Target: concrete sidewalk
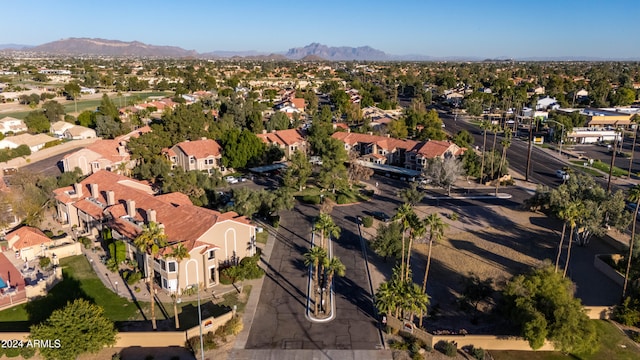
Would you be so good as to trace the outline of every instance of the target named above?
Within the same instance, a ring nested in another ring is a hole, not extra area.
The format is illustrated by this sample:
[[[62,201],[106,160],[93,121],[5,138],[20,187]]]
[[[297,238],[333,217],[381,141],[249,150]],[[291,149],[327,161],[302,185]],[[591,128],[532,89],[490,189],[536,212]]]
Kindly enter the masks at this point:
[[[5,168],[19,168],[46,159],[50,158],[71,150],[81,148],[91,144],[102,138],[90,138],[92,139],[74,140],[49,148],[43,149],[33,153],[26,157],[21,157],[12,159],[7,162],[0,163],[0,167]]]

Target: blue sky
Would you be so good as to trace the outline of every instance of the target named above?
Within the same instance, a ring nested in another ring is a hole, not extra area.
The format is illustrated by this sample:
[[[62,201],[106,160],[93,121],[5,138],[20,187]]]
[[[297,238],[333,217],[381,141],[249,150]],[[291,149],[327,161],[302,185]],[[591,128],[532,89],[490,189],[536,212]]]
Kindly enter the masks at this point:
[[[582,56],[604,58],[640,58],[640,32],[637,18],[640,13],[640,0],[541,0],[534,1],[514,0],[409,0],[400,2],[368,0],[316,1],[205,0],[179,1],[112,0],[107,2],[60,0],[55,1],[21,0],[5,4],[0,23],[0,44],[13,43],[35,45],[70,37],[90,37],[129,41],[135,40],[154,45],[172,45],[203,52],[216,50],[278,52],[316,42],[331,46],[370,46],[394,55],[417,54],[433,56],[527,57]]]

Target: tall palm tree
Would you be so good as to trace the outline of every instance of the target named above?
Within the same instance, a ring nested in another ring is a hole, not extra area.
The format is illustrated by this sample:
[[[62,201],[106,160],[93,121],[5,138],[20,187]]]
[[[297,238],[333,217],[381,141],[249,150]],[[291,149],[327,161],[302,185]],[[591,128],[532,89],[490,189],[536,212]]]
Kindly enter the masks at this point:
[[[185,246],[181,242],[174,247],[168,257],[174,258],[177,262],[177,275],[178,281],[177,288],[180,289],[179,283],[180,279],[180,264],[183,259],[191,258],[189,252]],[[179,322],[179,318],[177,310],[177,294],[172,294],[174,311],[175,321],[175,325],[177,331],[180,327]]]
[[[413,241],[418,238],[422,237],[426,231],[426,227],[423,221],[414,213],[409,219],[410,228],[409,229],[409,240],[407,252],[407,258],[406,265],[407,269],[410,269],[410,262],[412,250]],[[406,276],[406,281],[410,281],[409,275],[410,271],[407,271]]]
[[[389,316],[396,310],[399,304],[399,298],[395,286],[394,282],[388,281],[390,282],[385,282],[380,285],[375,295],[375,304],[377,309],[379,313],[383,313]]]
[[[316,221],[314,225],[314,231],[320,232],[321,238],[320,245],[322,248],[326,248],[324,242],[325,237],[329,236],[338,237],[340,234],[340,229],[333,221],[330,215],[325,213],[321,212]]]
[[[314,307],[314,313],[317,317],[318,311],[318,292],[320,279],[319,274],[319,269],[321,264],[326,266],[327,257],[327,253],[325,249],[319,246],[315,246],[308,251],[308,252],[304,254],[304,262],[305,266],[314,266],[313,280],[314,284],[314,292],[315,296]]]
[[[640,185],[636,185],[629,190],[629,200],[635,201],[636,205],[634,212],[632,223],[632,227],[631,236],[629,244],[629,252],[627,262],[623,287],[623,291],[622,296],[625,297],[627,288],[631,264],[633,255],[633,251],[635,239],[636,225],[637,217],[640,206]]]
[[[630,178],[632,169],[632,163],[633,163],[635,147],[637,138],[638,126],[640,123],[640,117],[637,113],[630,119],[635,123],[635,127],[633,130],[633,140],[631,152],[629,161],[628,178]]]
[[[327,300],[329,308],[331,308],[331,302],[330,304],[331,299],[329,295],[330,294],[333,280],[336,275],[341,277],[345,276],[346,272],[346,268],[344,264],[340,260],[336,255],[330,259],[328,261],[325,267],[326,277],[327,281],[326,286],[325,292],[326,291],[325,297]]]
[[[424,275],[422,287],[422,293],[426,292],[426,287],[430,265],[431,260],[432,248],[434,241],[439,241],[444,236],[444,232],[448,226],[437,213],[433,213],[429,215],[424,219],[425,226],[428,230],[429,234],[429,246],[428,251],[427,262]]]
[[[405,237],[407,229],[410,227],[410,220],[411,216],[415,214],[410,204],[405,203],[397,209],[397,211],[393,218],[394,221],[398,221],[401,225],[402,229],[402,237],[401,244],[402,242],[401,259],[400,278],[404,280],[405,274],[404,270],[405,268]]]
[[[567,205],[567,215],[566,213],[567,220],[570,226],[570,231],[568,247],[567,254],[567,258],[565,264],[563,273],[563,277],[566,277],[567,272],[570,259],[573,237],[574,232],[577,225],[577,220],[583,215],[584,211],[584,204],[581,202],[572,202]]]
[[[153,330],[156,330],[155,307],[155,290],[152,283],[154,271],[152,261],[158,254],[159,250],[166,245],[167,236],[164,233],[163,229],[154,222],[149,222],[148,226],[144,224],[142,232],[134,239],[134,245],[143,253],[144,253],[147,260],[147,266],[146,277],[147,286],[151,299],[151,317]]]
[[[566,227],[568,222],[567,214],[568,216],[567,207],[563,207],[558,213],[558,217],[562,220],[563,220],[563,226],[560,240],[557,253],[555,265],[555,272],[559,271],[558,270],[561,254],[566,231]]]
[[[491,158],[491,171],[492,177],[495,173],[495,167],[494,169],[495,161],[495,156],[494,156],[496,144],[497,136],[497,134],[500,129],[498,125],[491,124],[491,130],[493,133],[492,155]]]
[[[411,298],[410,307],[410,318],[412,323],[414,322],[414,318],[417,313],[421,314],[419,322],[420,322],[420,328],[422,325],[422,314],[426,311],[429,304],[429,299],[428,295],[421,291],[420,285],[413,283],[408,283],[409,286],[408,289],[409,298]]]
[[[485,154],[486,152],[486,144],[487,132],[491,126],[491,122],[484,120],[480,125],[480,126],[483,131],[483,140],[482,155],[480,173],[480,182],[482,182],[484,177]]]

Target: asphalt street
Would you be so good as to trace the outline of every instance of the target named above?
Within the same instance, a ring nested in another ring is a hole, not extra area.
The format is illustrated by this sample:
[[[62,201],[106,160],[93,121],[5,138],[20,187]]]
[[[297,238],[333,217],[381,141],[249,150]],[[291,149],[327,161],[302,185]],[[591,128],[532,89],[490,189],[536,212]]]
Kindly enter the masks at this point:
[[[334,217],[337,223],[342,229],[342,234],[333,244],[334,256],[338,256],[346,267],[346,277],[335,279],[336,318],[328,323],[317,323],[309,321],[305,315],[306,310],[307,280],[308,270],[303,261],[303,255],[310,247],[312,221],[318,213],[317,207],[298,204],[294,210],[281,213],[281,222],[269,263],[258,306],[245,349],[340,349],[375,350],[381,346],[380,336],[374,312],[369,284],[356,224]]]

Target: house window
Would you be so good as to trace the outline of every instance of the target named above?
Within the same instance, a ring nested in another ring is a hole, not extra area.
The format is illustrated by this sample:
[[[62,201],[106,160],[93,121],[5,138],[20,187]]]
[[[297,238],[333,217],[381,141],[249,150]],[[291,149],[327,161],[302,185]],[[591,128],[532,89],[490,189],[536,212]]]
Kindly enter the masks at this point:
[[[168,262],[168,269],[170,273],[173,273],[177,271],[177,263],[175,261],[172,261]]]
[[[166,262],[163,260],[160,261],[161,269],[164,271],[166,271]]]
[[[212,260],[215,259],[215,251],[213,250],[209,250],[208,253],[208,260]]]
[[[195,164],[196,160],[195,161],[195,156],[194,158],[193,156],[189,158],[190,164]]]
[[[96,169],[100,169],[100,164],[98,163],[92,163],[93,168]]]
[[[162,280],[162,288],[167,289],[168,287],[167,279],[163,277]]]
[[[205,164],[209,165],[213,165],[214,163],[214,159],[205,159]]]

